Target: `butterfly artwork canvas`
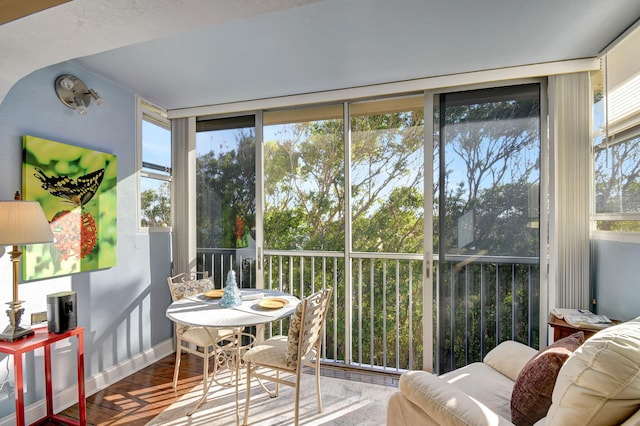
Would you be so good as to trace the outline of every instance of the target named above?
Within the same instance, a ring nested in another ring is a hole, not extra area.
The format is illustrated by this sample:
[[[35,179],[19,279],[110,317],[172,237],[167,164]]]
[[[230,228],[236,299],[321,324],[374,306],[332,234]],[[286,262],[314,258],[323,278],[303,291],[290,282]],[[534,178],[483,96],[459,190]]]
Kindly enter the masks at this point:
[[[23,256],[23,280],[28,281],[112,267],[116,265],[117,231],[117,160],[116,155],[27,135],[23,139],[22,199],[41,202],[55,238],[53,243],[27,246]]]

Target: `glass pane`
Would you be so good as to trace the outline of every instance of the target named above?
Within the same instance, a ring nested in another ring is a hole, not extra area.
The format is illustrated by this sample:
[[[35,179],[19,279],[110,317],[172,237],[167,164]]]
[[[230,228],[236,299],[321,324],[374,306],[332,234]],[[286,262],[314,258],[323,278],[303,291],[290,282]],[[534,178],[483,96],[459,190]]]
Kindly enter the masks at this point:
[[[231,269],[235,270],[238,283],[243,287],[255,287],[255,261],[256,253],[255,230],[255,137],[254,116],[241,120],[222,119],[198,122],[196,137],[196,199],[198,270],[208,271],[219,288],[225,284],[227,272]]]
[[[141,215],[141,227],[167,227],[171,226],[170,195],[169,183],[166,181],[140,176]]]
[[[301,250],[344,250],[344,152],[342,106],[316,110],[292,111],[288,114],[281,112],[265,115],[265,123],[279,123],[264,126],[264,181],[265,201],[264,224],[266,249]],[[318,111],[317,119],[309,118]]]
[[[606,123],[605,108],[604,88],[603,79],[603,72],[599,70],[591,73],[591,77],[593,92],[593,132],[595,144],[598,144],[603,139],[605,131],[605,121]]]
[[[153,122],[142,120],[142,162],[143,160],[142,170],[169,176],[171,175],[171,133],[169,128],[161,126]]]
[[[640,232],[640,221],[636,220],[596,220],[596,229],[600,231],[632,232]]]
[[[394,258],[401,258],[403,254],[423,253],[424,195],[424,97],[421,95],[354,103],[350,104],[352,245],[355,252],[392,253]],[[420,368],[422,361],[423,304],[422,299],[422,261],[376,259],[377,255],[370,259],[356,259],[352,261],[353,275],[352,310],[355,314],[352,322],[354,354],[367,354],[372,364],[389,366],[395,364],[403,369]]]
[[[640,186],[637,179],[640,173],[640,130],[637,126],[633,127],[634,120],[621,120],[616,115],[623,115],[628,118],[633,117],[634,106],[637,102],[632,100],[634,93],[634,82],[639,80],[627,77],[634,73],[623,67],[620,75],[620,68],[610,67],[609,83],[614,86],[608,86],[608,101],[603,82],[604,71],[596,71],[592,73],[593,97],[593,113],[594,131],[593,135],[594,191],[595,213],[613,215],[613,217],[595,217],[595,229],[601,231],[626,232],[640,232],[640,221],[635,217],[640,211]]]
[[[595,148],[594,158],[596,213],[640,213],[640,186],[638,182],[640,174],[640,137],[636,137],[614,144],[600,144]]]
[[[535,84],[446,94],[440,95],[438,108],[440,149],[437,153],[434,182],[439,182],[434,189],[434,242],[437,246],[438,258],[437,290],[438,300],[438,372],[442,373],[481,359],[488,351],[504,340],[516,340],[535,347],[538,343],[539,305],[539,241],[540,127],[540,98],[539,85]]]
[[[351,169],[351,185],[353,232],[352,241],[354,252],[423,253],[424,183],[424,100],[422,96],[407,98],[391,99],[355,104],[350,107],[351,116],[351,144],[352,148]]]
[[[540,117],[538,85],[521,88],[504,88],[443,95],[444,128],[441,136],[444,146],[438,170],[443,169],[444,185],[439,195],[445,203],[439,206],[446,219],[441,243],[447,254],[471,254],[513,256],[539,256],[539,224],[540,140]]]

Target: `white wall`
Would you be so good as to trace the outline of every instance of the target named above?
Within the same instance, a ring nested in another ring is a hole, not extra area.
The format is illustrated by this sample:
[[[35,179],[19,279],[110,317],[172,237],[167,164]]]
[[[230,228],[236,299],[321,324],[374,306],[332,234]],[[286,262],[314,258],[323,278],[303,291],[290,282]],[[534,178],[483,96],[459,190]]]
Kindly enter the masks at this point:
[[[22,136],[26,134],[115,154],[118,160],[117,265],[112,268],[20,284],[19,297],[26,301],[23,322],[29,324],[31,312],[46,311],[46,294],[64,290],[75,290],[78,296],[78,325],[85,327],[85,373],[88,381],[100,376],[96,383],[110,380],[115,375],[104,374],[134,359],[144,358],[147,364],[154,360],[141,356],[172,337],[172,325],[163,314],[171,300],[165,280],[170,271],[170,233],[156,234],[137,233],[136,212],[137,188],[135,170],[135,95],[72,63],[63,63],[39,70],[19,81],[10,91],[0,106],[0,200],[12,199],[15,191],[21,188]],[[60,103],[54,90],[54,82],[57,76],[64,73],[75,74],[104,97],[104,105],[97,107],[93,102],[83,117]],[[61,344],[54,353],[54,390],[60,390],[75,386],[75,351],[67,350],[68,344]],[[27,357],[26,367],[26,404],[44,399],[42,353]],[[11,273],[9,256],[5,254],[0,259],[0,302],[11,301]],[[4,398],[0,391],[0,418],[14,412],[13,398]],[[8,358],[0,354],[0,384],[4,379]],[[3,330],[8,321],[4,315],[0,315],[0,326]]]

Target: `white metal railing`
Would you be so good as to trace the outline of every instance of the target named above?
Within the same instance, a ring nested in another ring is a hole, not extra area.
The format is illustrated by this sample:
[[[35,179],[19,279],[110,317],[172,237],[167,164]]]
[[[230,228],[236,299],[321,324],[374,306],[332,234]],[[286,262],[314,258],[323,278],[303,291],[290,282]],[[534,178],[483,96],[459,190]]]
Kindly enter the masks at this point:
[[[350,286],[345,286],[345,254],[340,252],[264,250],[264,287],[290,293],[301,298],[322,288],[334,287],[333,298],[326,324],[322,361],[351,367],[391,372],[422,368],[422,351],[429,346],[422,341],[423,327],[439,327],[439,334],[432,346],[438,347],[436,360],[444,371],[479,359],[502,340],[511,339],[522,341],[533,346],[537,345],[538,325],[539,271],[537,258],[490,256],[467,257],[463,256],[446,256],[442,275],[434,274],[434,295],[440,295],[434,302],[434,312],[441,312],[430,321],[423,321],[423,254],[367,253],[353,253],[347,258],[351,263],[352,278]],[[223,286],[226,273],[230,268],[236,269],[242,287],[255,287],[255,258],[239,256],[233,249],[198,249],[199,268],[210,271],[218,286]],[[285,320],[273,323],[266,329],[270,335],[286,333],[289,324]],[[443,288],[450,289],[449,295],[438,291],[440,275],[444,279]],[[432,267],[438,271],[437,259]]]

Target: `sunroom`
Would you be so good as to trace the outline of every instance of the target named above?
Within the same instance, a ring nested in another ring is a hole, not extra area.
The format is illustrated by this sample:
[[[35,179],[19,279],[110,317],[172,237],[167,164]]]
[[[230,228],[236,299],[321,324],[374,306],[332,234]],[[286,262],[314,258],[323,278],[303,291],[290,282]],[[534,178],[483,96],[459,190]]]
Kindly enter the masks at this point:
[[[23,188],[22,137],[27,135],[117,155],[117,263],[111,267],[22,280],[19,288],[28,324],[31,314],[47,310],[45,294],[71,290],[78,293],[78,324],[85,328],[85,368],[88,395],[173,352],[173,325],[164,314],[171,301],[165,278],[186,271],[207,271],[221,288],[229,270],[234,270],[242,287],[276,289],[301,298],[321,288],[334,288],[323,344],[322,362],[330,367],[395,375],[416,368],[442,373],[477,360],[503,340],[516,340],[537,348],[551,342],[548,313],[553,306],[588,309],[622,321],[639,316],[640,294],[635,288],[640,227],[640,110],[638,54],[640,8],[631,0],[615,6],[599,1],[568,5],[521,3],[522,15],[498,0],[491,9],[461,2],[440,7],[462,15],[465,26],[448,28],[419,1],[387,2],[283,1],[266,10],[226,6],[228,15],[207,34],[204,14],[180,12],[174,4],[157,6],[156,13],[174,13],[176,28],[153,28],[127,42],[94,38],[113,32],[101,27],[100,14],[144,27],[142,15],[125,18],[124,9],[97,2],[95,16],[77,0],[5,24],[1,29],[6,56],[17,63],[33,45],[40,56],[26,54],[25,65],[8,65],[0,113],[4,143],[2,200]],[[61,104],[52,87],[61,74],[76,75],[105,100],[99,107],[92,99],[82,116]],[[79,34],[68,35],[69,53],[60,41],[38,39],[29,27],[47,24],[52,17],[59,23],[45,27],[55,35],[60,22],[72,22]],[[56,391],[62,407],[74,404],[75,369],[61,361],[56,373],[63,384]],[[33,407],[44,398],[37,353],[31,359],[26,400]],[[3,255],[0,295],[11,301],[11,262]],[[0,399],[0,415],[12,416],[13,398]],[[508,26],[505,32],[470,27],[481,16],[487,27]],[[286,320],[267,327],[267,335],[286,332]],[[93,49],[76,47],[78,36],[96,43]],[[559,25],[570,10],[581,24]],[[439,27],[432,31],[415,27],[420,20]],[[142,1],[140,12],[149,14],[154,8]],[[219,85],[207,89],[206,80],[228,81]],[[528,31],[551,34],[541,38],[522,34]],[[352,26],[368,24],[357,38]],[[199,5],[210,13],[221,5]],[[388,29],[374,29],[393,17]],[[61,356],[71,356],[68,346],[60,348]],[[213,38],[225,46],[207,47]],[[169,57],[167,77],[161,69]],[[514,49],[501,56],[500,47]]]

